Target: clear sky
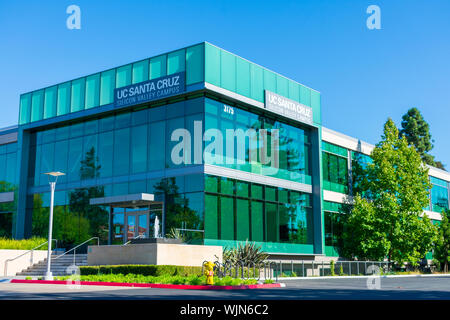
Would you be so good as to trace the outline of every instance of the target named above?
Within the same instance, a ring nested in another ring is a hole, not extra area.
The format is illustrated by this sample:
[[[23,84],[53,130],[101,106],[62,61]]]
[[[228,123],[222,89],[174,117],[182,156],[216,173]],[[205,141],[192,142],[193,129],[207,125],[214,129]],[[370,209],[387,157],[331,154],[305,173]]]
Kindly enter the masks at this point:
[[[142,1],[137,0],[119,1],[94,0],[22,1],[0,0],[0,95],[0,128],[18,123],[19,94],[200,42],[207,41],[322,92],[322,124],[329,128],[374,144],[379,141],[384,122],[390,117],[400,126],[401,116],[411,107],[418,107],[430,127],[435,146],[431,153],[450,167],[450,0],[384,0],[245,1],[241,0]],[[81,7],[81,30],[70,30],[66,28],[67,8],[71,3]],[[365,12],[369,5],[378,5],[381,10],[381,30],[369,30],[365,24],[369,15]]]

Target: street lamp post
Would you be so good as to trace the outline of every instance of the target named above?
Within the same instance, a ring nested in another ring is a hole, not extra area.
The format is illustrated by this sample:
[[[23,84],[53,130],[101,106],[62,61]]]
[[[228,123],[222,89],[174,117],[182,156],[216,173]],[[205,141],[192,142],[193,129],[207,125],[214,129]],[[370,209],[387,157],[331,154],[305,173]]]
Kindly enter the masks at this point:
[[[48,242],[47,265],[47,271],[45,276],[45,280],[53,280],[53,276],[50,267],[51,269],[51,257],[52,235],[53,216],[54,198],[54,193],[57,180],[59,176],[65,175],[64,173],[60,172],[49,172],[44,174],[48,175],[51,192],[50,203],[49,227],[48,238]]]

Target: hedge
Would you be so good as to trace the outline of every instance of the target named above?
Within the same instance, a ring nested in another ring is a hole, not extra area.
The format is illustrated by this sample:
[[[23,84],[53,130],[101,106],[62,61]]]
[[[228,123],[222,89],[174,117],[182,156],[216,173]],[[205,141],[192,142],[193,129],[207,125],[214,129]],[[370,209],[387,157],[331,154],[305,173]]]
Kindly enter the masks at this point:
[[[201,275],[202,267],[196,266],[185,266],[163,265],[105,265],[101,266],[80,266],[80,275],[90,275],[113,274],[120,274],[124,275],[131,274],[147,276],[163,276],[167,275],[171,276],[175,276],[177,275],[182,276]]]
[[[2,237],[0,239],[0,249],[21,250],[30,250],[34,248],[47,241],[45,238],[33,237],[29,239],[16,240]],[[46,244],[39,248],[37,249],[39,250],[47,250],[47,244]]]

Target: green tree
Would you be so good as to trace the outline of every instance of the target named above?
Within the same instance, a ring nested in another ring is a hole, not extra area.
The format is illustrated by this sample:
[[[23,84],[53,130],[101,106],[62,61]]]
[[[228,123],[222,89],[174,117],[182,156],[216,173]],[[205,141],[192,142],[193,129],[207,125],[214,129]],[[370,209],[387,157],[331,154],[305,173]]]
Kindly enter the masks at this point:
[[[408,262],[414,265],[430,250],[437,235],[437,230],[426,216],[422,217],[423,208],[428,204],[428,190],[431,186],[428,180],[428,169],[423,165],[420,155],[413,146],[409,146],[405,138],[399,136],[399,132],[392,120],[388,119],[384,126],[384,134],[381,141],[376,146],[371,155],[374,162],[367,164],[366,173],[361,182],[361,192],[364,198],[357,194],[349,212],[345,217],[344,245],[343,252],[348,256],[364,259],[380,260],[385,258],[398,264]]]
[[[423,161],[428,164],[439,168],[444,169],[444,165],[439,161],[435,161],[433,156],[427,153],[433,149],[433,146],[431,136],[428,123],[424,119],[420,111],[416,108],[410,108],[407,112],[402,118],[401,126],[400,135],[405,137],[409,144],[414,145],[419,153]]]
[[[439,228],[439,234],[437,239],[435,243],[434,254],[433,254],[435,259],[438,260],[442,271],[448,272],[449,268],[450,260],[450,228],[449,217],[450,211],[446,210],[448,211],[442,213],[442,219]]]

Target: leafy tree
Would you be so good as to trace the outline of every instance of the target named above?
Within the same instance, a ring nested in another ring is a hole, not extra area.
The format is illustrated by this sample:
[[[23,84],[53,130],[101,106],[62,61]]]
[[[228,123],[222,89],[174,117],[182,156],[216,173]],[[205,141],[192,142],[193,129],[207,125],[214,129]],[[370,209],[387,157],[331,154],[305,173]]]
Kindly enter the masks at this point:
[[[444,165],[440,162],[434,160],[434,156],[427,153],[433,149],[433,143],[432,145],[431,135],[429,131],[429,126],[418,109],[416,108],[410,108],[407,112],[402,118],[401,126],[400,135],[405,137],[409,144],[414,145],[419,153],[423,161],[428,164],[439,168],[444,169]]]
[[[450,228],[449,217],[450,211],[446,210],[448,211],[442,213],[442,219],[439,228],[439,234],[437,239],[435,243],[434,254],[434,258],[439,261],[440,266],[442,271],[448,272],[449,268],[450,260]]]
[[[426,216],[421,217],[424,208],[428,203],[428,190],[430,186],[428,179],[428,169],[422,163],[421,157],[414,147],[409,145],[404,137],[399,138],[399,132],[392,120],[388,119],[384,126],[384,134],[381,141],[376,146],[371,155],[374,162],[367,164],[366,174],[361,182],[361,193],[364,197],[359,194],[354,198],[354,202],[349,213],[345,217],[344,246],[343,251],[347,256],[362,259],[380,260],[386,258],[399,264],[409,262],[414,265],[430,250],[437,234],[437,230]]]

